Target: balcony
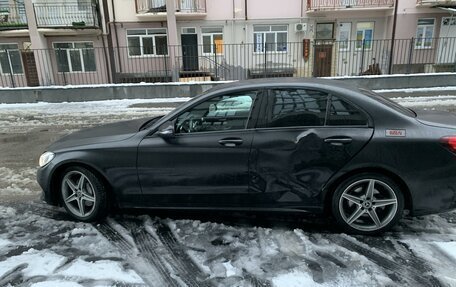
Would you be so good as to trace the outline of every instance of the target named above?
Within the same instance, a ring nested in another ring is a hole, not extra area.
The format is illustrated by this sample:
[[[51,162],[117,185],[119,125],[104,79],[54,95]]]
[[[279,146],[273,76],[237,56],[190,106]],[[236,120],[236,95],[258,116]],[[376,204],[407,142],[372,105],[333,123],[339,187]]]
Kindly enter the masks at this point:
[[[98,12],[97,5],[90,1],[85,2],[72,0],[64,3],[40,2],[33,3],[38,28],[59,28],[82,29],[99,29]]]
[[[449,7],[456,8],[456,0],[446,0],[448,1],[442,0],[417,0],[417,4],[415,4],[419,7]]]
[[[27,21],[24,3],[17,3],[15,4],[0,4],[0,30],[9,30],[24,29],[28,28]]]
[[[166,19],[166,14],[167,10],[166,5],[166,0],[136,0],[136,12],[138,17],[145,20],[155,20],[160,21]],[[204,19],[207,13],[206,8],[206,0],[175,0],[176,6],[176,12],[175,14],[177,19]]]
[[[394,0],[307,0],[307,12],[320,12],[324,11],[326,12],[330,11],[363,10],[383,10],[392,9],[394,6]]]

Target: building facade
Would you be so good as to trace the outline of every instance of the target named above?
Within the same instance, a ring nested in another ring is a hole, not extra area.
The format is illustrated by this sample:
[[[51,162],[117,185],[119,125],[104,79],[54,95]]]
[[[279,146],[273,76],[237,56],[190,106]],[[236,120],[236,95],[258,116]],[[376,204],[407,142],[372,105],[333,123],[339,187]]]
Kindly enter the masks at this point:
[[[455,71],[456,31],[456,1],[415,0],[242,0],[54,0],[0,0],[0,86],[18,86],[96,84],[100,83],[244,79],[271,76],[343,76],[369,74]]]

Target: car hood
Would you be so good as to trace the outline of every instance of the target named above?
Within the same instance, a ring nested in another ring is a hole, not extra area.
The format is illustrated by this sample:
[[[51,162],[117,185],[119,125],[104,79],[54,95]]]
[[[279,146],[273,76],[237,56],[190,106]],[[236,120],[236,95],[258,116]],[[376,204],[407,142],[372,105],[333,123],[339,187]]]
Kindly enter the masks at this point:
[[[416,119],[423,124],[431,126],[439,127],[456,129],[456,115],[452,113],[441,111],[418,110],[414,110],[417,115]]]
[[[112,142],[124,140],[129,138],[136,134],[145,123],[151,120],[151,118],[144,118],[140,119],[118,122],[85,129],[73,133],[63,137],[52,144],[48,147],[47,151],[55,151],[72,147],[94,144]]]

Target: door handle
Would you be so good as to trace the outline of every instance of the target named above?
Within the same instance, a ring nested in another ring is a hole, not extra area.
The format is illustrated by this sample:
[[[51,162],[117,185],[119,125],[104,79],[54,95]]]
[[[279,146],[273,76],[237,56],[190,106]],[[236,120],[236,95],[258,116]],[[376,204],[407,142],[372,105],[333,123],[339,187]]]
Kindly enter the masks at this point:
[[[353,141],[352,138],[348,137],[330,137],[325,139],[324,142],[327,143],[334,145],[342,145],[351,143]]]
[[[227,147],[233,147],[241,145],[243,142],[243,140],[239,138],[226,138],[218,141],[218,143]]]

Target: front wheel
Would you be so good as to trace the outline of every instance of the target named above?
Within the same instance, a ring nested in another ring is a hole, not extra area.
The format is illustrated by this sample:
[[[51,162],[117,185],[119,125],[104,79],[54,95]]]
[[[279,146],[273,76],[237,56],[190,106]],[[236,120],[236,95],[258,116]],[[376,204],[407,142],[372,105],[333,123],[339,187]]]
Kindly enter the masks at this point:
[[[404,205],[404,198],[399,186],[394,181],[387,177],[379,174],[369,173],[364,173],[349,178],[341,183],[337,188],[332,198],[332,212],[339,226],[345,231],[356,234],[376,234],[384,231],[390,228],[398,222],[402,216]]]
[[[62,204],[68,213],[75,219],[86,222],[91,222],[103,218],[107,212],[107,201],[105,185],[90,171],[81,167],[70,167],[64,171],[61,181],[61,194]]]

